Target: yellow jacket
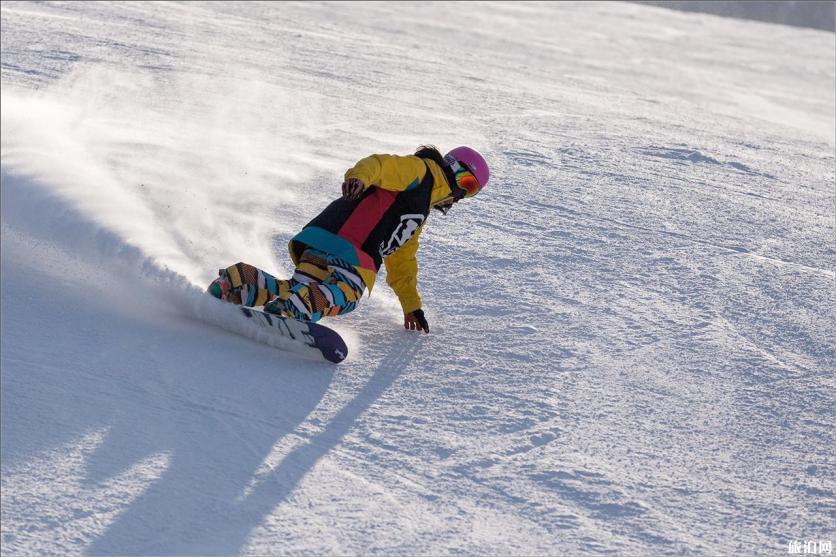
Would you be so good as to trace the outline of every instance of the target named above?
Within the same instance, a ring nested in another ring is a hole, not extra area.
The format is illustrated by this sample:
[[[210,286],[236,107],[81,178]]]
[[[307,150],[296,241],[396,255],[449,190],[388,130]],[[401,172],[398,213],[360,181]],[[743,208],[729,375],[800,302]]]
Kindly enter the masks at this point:
[[[346,180],[353,178],[361,180],[366,188],[375,187],[395,192],[405,191],[418,185],[424,177],[427,167],[432,172],[434,180],[430,206],[450,196],[451,192],[442,169],[435,162],[411,155],[406,156],[375,154],[361,160],[345,173]],[[410,239],[396,251],[383,259],[387,272],[387,282],[399,298],[403,310],[406,314],[421,308],[422,304],[417,285],[418,265],[416,256],[419,245],[419,238],[423,227],[423,223]],[[367,269],[359,269],[366,283],[370,293],[375,280],[375,273]]]

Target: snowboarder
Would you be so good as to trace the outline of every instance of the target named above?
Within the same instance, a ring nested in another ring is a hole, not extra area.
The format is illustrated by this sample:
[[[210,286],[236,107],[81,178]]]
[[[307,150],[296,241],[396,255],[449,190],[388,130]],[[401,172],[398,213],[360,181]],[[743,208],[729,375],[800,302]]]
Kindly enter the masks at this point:
[[[445,215],[461,199],[474,196],[488,183],[490,169],[481,154],[469,147],[458,147],[443,156],[435,146],[421,146],[413,156],[375,154],[361,160],[345,173],[341,198],[334,201],[292,238],[289,244],[290,257],[297,268],[290,279],[281,280],[251,265],[240,262],[219,271],[219,277],[210,284],[208,291],[217,298],[250,307],[263,305],[266,312],[306,321],[317,321],[323,317],[344,314],[353,311],[365,290],[371,291],[381,264],[386,265],[387,282],[399,298],[404,314],[404,328],[430,332],[417,285],[418,264],[416,257],[420,235],[431,208],[435,208]]]

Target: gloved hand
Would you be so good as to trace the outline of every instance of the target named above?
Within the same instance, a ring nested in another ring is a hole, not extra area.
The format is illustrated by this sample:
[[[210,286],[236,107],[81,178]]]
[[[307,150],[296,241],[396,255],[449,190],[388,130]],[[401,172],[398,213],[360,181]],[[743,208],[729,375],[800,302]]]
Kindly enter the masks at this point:
[[[342,183],[342,194],[344,199],[349,200],[353,200],[358,199],[365,189],[365,185],[362,180],[355,178],[351,178]]]
[[[429,333],[429,326],[424,314],[423,310],[419,309],[404,315],[404,327],[409,330],[422,330],[426,333]]]

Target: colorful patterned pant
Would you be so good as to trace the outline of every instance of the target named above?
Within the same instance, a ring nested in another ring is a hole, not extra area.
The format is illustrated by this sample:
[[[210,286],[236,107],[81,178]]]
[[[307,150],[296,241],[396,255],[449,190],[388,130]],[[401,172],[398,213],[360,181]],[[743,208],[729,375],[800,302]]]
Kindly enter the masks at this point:
[[[264,306],[266,311],[308,321],[317,321],[323,317],[344,314],[354,310],[365,289],[365,284],[351,265],[335,257],[309,248],[303,254],[292,277],[287,280],[281,280],[251,265],[239,262],[222,270],[220,280],[226,278],[229,282],[229,288],[221,297],[225,300],[247,306]]]

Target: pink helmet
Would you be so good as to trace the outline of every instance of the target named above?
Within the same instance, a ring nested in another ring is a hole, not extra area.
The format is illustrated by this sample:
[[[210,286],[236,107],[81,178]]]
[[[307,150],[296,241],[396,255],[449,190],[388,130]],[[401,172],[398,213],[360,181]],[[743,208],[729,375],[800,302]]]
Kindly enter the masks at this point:
[[[474,176],[479,183],[480,187],[484,188],[489,180],[490,174],[489,168],[487,163],[481,154],[472,148],[465,146],[461,146],[455,148],[448,152],[445,158],[449,157],[453,158],[467,168]]]

